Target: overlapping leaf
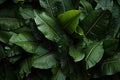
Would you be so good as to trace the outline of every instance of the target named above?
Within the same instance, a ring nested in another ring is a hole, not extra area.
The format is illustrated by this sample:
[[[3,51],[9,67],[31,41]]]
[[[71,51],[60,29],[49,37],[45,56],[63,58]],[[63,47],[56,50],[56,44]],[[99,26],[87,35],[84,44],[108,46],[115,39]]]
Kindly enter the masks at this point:
[[[118,52],[118,54],[112,57],[107,59],[102,62],[102,66],[101,69],[104,75],[112,75],[118,72],[120,72],[120,66],[119,68],[120,64],[120,54]]]
[[[39,0],[40,4],[46,11],[46,13],[47,11],[49,15],[53,17],[55,17],[59,14],[65,11],[73,8],[72,5],[72,4],[71,0]]]
[[[78,25],[81,11],[79,10],[72,10],[68,11],[64,13],[59,15],[58,18],[63,28],[65,29],[71,34],[75,31]]]
[[[33,61],[32,66],[36,68],[43,69],[48,69],[53,67],[57,65],[56,64],[57,62],[53,53],[47,53],[39,56],[35,56],[33,59]]]
[[[102,8],[104,10],[110,10],[111,11],[113,7],[113,0],[96,0],[97,4],[96,9]]]
[[[1,13],[0,14],[0,29],[3,30],[14,30],[20,28],[23,24],[22,25],[22,20],[21,20],[16,17],[17,13],[16,15],[17,6],[9,6],[11,7],[6,6],[6,8],[0,9]],[[8,15],[8,13],[9,13],[9,14]]]
[[[83,19],[81,23],[81,27],[82,27],[85,33],[85,35],[89,37],[89,38],[96,39],[101,39],[105,38],[106,29],[108,28],[109,18],[110,15],[108,11],[94,10],[96,11],[93,11]]]
[[[119,18],[120,14],[119,15],[120,11],[120,8],[118,4],[116,2],[113,7],[112,14],[110,21],[109,27],[110,26],[108,29],[107,33],[108,37],[112,37],[113,38],[118,37],[119,39],[120,31],[119,33],[120,29],[120,16]]]
[[[30,53],[35,53],[36,49],[38,45],[38,44],[33,36],[29,33],[22,33],[14,35],[13,35],[10,40],[10,42],[15,44],[21,47],[26,51]]]
[[[61,69],[54,69],[52,70],[54,75],[54,76],[53,80],[66,80],[66,77],[63,73]]]
[[[34,13],[32,8],[23,8],[21,7],[19,8],[20,14],[24,19],[31,19],[32,18],[33,19],[34,17]]]
[[[34,19],[38,27],[38,30],[42,32],[45,36],[47,39],[51,40],[56,42],[60,40],[61,36],[60,32],[61,34],[61,31],[58,25],[55,21],[55,20],[50,17],[45,13],[44,12],[34,11],[35,15],[35,18]]]
[[[7,43],[9,42],[9,40],[14,33],[13,32],[1,31],[0,29],[0,42]]]
[[[85,62],[86,60],[86,69],[88,69],[96,65],[101,59],[103,55],[104,51],[103,47],[101,42],[95,42],[91,44],[90,44],[85,51],[86,53]]]
[[[85,56],[85,53],[83,51],[83,46],[81,45],[75,46],[71,45],[73,46],[70,46],[69,51],[70,56],[72,56],[75,62],[81,61]]]

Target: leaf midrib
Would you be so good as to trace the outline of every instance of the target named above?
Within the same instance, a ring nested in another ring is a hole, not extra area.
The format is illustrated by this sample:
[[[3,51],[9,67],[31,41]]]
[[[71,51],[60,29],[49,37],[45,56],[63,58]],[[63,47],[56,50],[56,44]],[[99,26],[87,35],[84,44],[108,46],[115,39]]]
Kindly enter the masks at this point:
[[[97,23],[102,17],[105,13],[105,11],[101,13],[101,14],[91,26],[87,32],[86,33],[87,36],[89,32],[94,28]]]
[[[119,62],[120,64],[120,60],[111,60],[113,61],[110,60],[102,63],[103,65],[112,63],[116,63]]]
[[[93,47],[89,52],[85,59],[87,61],[92,52],[97,46],[99,43],[95,43],[97,44],[93,46]]]
[[[77,18],[77,16],[81,15],[79,14],[81,13],[78,14],[70,19],[67,24],[64,25],[64,28],[66,28],[73,20]]]
[[[53,29],[51,25],[48,25],[50,24],[46,22],[42,17],[37,14],[41,19],[42,20],[45,25],[46,23],[46,26],[51,27],[48,29],[52,29],[51,30],[55,35],[60,37],[54,29],[54,27]]]

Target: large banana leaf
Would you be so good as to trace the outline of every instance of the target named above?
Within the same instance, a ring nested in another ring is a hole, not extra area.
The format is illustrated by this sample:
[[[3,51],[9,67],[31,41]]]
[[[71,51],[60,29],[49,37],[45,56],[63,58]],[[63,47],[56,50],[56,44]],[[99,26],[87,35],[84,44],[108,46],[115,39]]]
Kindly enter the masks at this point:
[[[23,32],[25,33],[16,34],[11,37],[10,42],[15,44],[21,47],[26,51],[30,53],[35,53],[36,50],[39,44],[38,44],[33,36],[29,33]]]
[[[109,18],[110,15],[108,11],[96,10],[94,11],[93,11],[84,18],[81,23],[81,26],[85,32],[85,35],[89,37],[89,38],[96,39],[101,39],[105,38],[106,29],[108,28]]]
[[[34,12],[32,8],[24,8],[20,7],[19,10],[20,13],[19,14],[25,19],[31,19],[32,18],[33,20],[34,16]]]
[[[7,6],[4,8],[0,9],[0,29],[3,30],[14,30],[20,28],[23,24],[21,19],[17,18],[17,12],[16,14],[17,8],[19,6]]]
[[[104,76],[105,75],[112,75],[118,72],[120,72],[120,53],[117,54],[117,55],[110,57],[112,58],[105,59],[102,63],[101,69]]]
[[[35,18],[34,19],[38,27],[37,27],[39,31],[41,31],[47,39],[52,40],[50,41],[55,41],[56,42],[60,40],[61,36],[60,32],[61,34],[61,31],[58,25],[55,21],[55,20],[50,17],[45,13],[44,12],[34,11],[35,15]]]
[[[86,63],[86,69],[88,69],[96,65],[101,59],[103,55],[104,51],[103,47],[101,42],[95,42],[91,44],[90,44],[86,50],[85,49],[86,55],[85,59]]]
[[[63,28],[65,29],[71,34],[75,31],[78,25],[81,11],[79,10],[71,10],[64,12],[64,13],[59,15],[58,18]]]
[[[57,60],[56,62],[55,55],[52,53],[48,53],[44,54],[40,56],[35,56],[33,59],[33,61],[32,66],[36,68],[43,69],[48,69],[53,67],[56,66]]]
[[[13,30],[17,29],[21,27],[22,23],[19,19],[15,18],[9,18],[11,17],[5,18],[7,17],[4,17],[0,18],[0,28],[3,30]]]
[[[39,0],[41,6],[47,11],[50,16],[54,17],[63,12],[67,10],[72,9],[72,4],[71,0]]]
[[[116,2],[113,7],[112,14],[110,21],[109,27],[110,26],[108,29],[107,33],[108,37],[112,37],[113,38],[118,37],[119,39],[120,31],[119,33],[120,29],[120,16],[119,18],[120,14],[119,15],[120,11],[120,8],[118,4]]]

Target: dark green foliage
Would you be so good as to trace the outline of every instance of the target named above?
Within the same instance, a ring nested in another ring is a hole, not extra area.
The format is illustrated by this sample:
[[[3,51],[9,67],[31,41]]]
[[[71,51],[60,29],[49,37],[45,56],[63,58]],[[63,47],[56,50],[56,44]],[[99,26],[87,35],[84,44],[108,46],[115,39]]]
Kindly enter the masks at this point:
[[[0,80],[105,80],[109,79],[110,80],[119,79],[120,65],[120,0],[0,0]]]

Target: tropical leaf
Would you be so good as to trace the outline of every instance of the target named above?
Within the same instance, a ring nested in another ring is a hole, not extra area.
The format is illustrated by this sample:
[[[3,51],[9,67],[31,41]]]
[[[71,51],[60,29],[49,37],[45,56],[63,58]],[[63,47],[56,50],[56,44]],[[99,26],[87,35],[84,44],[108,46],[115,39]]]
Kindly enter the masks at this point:
[[[53,67],[56,66],[57,61],[56,63],[56,61],[53,53],[48,53],[44,54],[40,56],[35,56],[33,59],[33,61],[32,66],[36,68],[43,69],[48,69]]]
[[[53,80],[66,80],[66,76],[63,74],[61,69],[53,69],[52,71],[54,75],[54,76]]]
[[[77,37],[79,39],[84,39],[85,37],[84,31],[83,31],[81,27],[78,26],[76,29],[74,35],[75,33],[75,37]]]
[[[59,15],[58,18],[60,22],[64,29],[65,29],[71,34],[75,31],[78,25],[81,11],[79,10],[71,10],[69,11],[68,11],[64,13]]]
[[[105,53],[104,56],[109,57],[115,55],[115,51],[116,52],[118,47],[119,41],[118,39],[106,39],[108,40],[104,40],[103,44]]]
[[[120,64],[120,54],[118,53],[117,55],[110,57],[112,58],[105,59],[102,63],[101,68],[103,75],[112,75],[118,72],[120,72],[120,66],[119,68]]]
[[[92,11],[93,11],[92,5],[87,1],[85,0],[80,0],[81,5],[82,4],[85,9],[87,14],[91,12]]]
[[[113,7],[113,0],[95,0],[97,3],[96,9],[102,8],[104,10],[110,10],[111,11]]]
[[[101,59],[103,55],[104,51],[103,47],[101,42],[94,42],[88,46],[85,51],[86,53],[85,61],[86,63],[86,69],[88,69],[96,65]]]
[[[72,2],[69,0],[39,0],[41,6],[47,11],[50,16],[55,17],[59,14],[65,11],[73,8],[72,6]]]
[[[37,43],[35,39],[30,33],[24,33],[26,32],[18,34],[12,36],[10,40],[10,42],[15,44],[21,47],[26,51],[30,53],[35,53],[36,49],[39,44]]]
[[[0,29],[0,42],[7,43],[8,43],[10,39],[14,33],[13,32],[1,31]]]
[[[82,45],[79,45],[75,46],[71,45],[69,49],[69,53],[72,58],[73,56],[74,61],[77,62],[82,60],[85,56],[85,54],[84,54]]]
[[[32,8],[24,8],[20,7],[19,10],[21,16],[25,19],[31,19],[32,18],[33,20],[34,16],[34,12]]]
[[[14,30],[19,28],[23,25],[22,20],[16,17],[17,13],[16,14],[17,8],[19,6],[14,5],[16,6],[11,5],[13,6],[6,6],[5,8],[1,8],[0,11],[1,11],[0,16],[0,29],[3,30]],[[9,13],[9,14],[8,15],[8,13]]]
[[[94,11],[93,11],[83,19],[81,23],[81,27],[82,27],[85,34],[87,36],[90,38],[94,39],[98,38],[96,39],[101,39],[105,38],[106,29],[108,28],[109,18],[110,13],[107,11],[96,10]]]
[[[52,40],[50,41],[55,41],[56,42],[60,40],[61,36],[60,32],[61,34],[61,32],[57,23],[50,17],[43,12],[35,11],[34,10],[35,16],[35,18],[34,19],[38,27],[37,27],[39,31],[41,31],[47,39]]]
[[[119,34],[120,28],[120,16],[119,18],[120,14],[119,15],[120,11],[120,8],[118,4],[116,2],[113,7],[112,14],[110,21],[109,27],[110,26],[108,29],[107,33],[108,37],[114,38],[117,37],[119,38],[120,32]],[[114,28],[114,29],[113,30],[113,28]]]
[[[15,18],[0,18],[0,28],[3,30],[13,30],[17,29],[21,27],[22,23],[19,19]]]

